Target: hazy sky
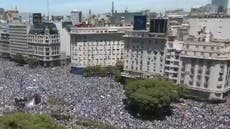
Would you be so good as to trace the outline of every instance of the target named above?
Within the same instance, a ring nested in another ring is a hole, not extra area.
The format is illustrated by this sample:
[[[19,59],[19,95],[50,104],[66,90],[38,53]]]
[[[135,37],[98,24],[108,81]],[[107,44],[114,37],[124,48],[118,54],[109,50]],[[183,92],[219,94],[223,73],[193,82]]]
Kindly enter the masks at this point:
[[[127,7],[129,11],[139,11],[145,9],[149,9],[152,11],[163,11],[167,9],[170,9],[183,8],[187,10],[191,8],[192,7],[196,7],[210,3],[211,0],[114,0],[115,4],[115,9],[119,11],[124,11]],[[100,13],[107,12],[111,11],[111,6],[112,0],[49,0],[50,6],[50,10],[51,14],[67,14],[72,10],[80,10],[84,12],[82,13],[88,13],[89,8],[90,9],[95,13]],[[38,12],[47,13],[47,0],[0,0],[0,7],[7,8],[5,9],[10,9],[15,8],[16,5],[20,12]]]

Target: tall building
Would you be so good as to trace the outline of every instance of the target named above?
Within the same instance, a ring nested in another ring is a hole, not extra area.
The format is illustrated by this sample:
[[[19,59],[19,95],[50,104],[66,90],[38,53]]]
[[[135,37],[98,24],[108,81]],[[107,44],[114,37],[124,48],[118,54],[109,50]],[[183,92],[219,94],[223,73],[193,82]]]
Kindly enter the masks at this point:
[[[12,23],[10,24],[9,25],[9,33],[10,39],[9,37],[10,45],[10,53],[11,57],[12,57],[17,54],[21,54],[21,55],[25,56],[27,55],[28,45],[27,41],[27,37],[29,26],[25,25],[27,24],[17,23]]]
[[[71,11],[71,17],[70,15],[71,19],[71,20],[73,24],[74,25],[78,24],[82,22],[82,12],[80,11]]]
[[[52,66],[59,65],[60,61],[60,39],[58,31],[55,24],[51,23],[42,23],[40,24],[35,24],[30,28],[27,39],[28,45],[28,57],[32,57],[37,59],[41,65],[47,67]]]
[[[93,27],[89,28],[73,28],[71,32],[71,62],[75,68],[84,68],[88,66],[95,66],[99,65],[103,67],[110,66],[114,66],[119,61],[123,61],[124,55],[124,41],[122,37],[125,31],[131,29],[131,27]]]
[[[212,5],[217,6],[218,10],[218,13],[222,13],[226,14],[227,13],[228,5],[228,0],[212,0]]]

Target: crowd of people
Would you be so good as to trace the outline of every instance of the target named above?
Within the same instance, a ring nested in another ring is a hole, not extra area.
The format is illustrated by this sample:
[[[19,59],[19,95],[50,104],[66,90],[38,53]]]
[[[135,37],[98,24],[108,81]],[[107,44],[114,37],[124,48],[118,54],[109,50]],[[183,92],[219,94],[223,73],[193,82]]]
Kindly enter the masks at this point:
[[[79,75],[74,75],[69,72],[69,66],[64,66],[52,68],[44,68],[40,67],[32,69],[27,66],[21,67],[17,66],[12,62],[0,58],[0,114],[11,112],[16,110],[15,102],[15,98],[18,98],[28,96],[32,96],[38,93],[41,97],[41,103],[29,108],[25,107],[25,110],[32,113],[49,114],[57,110],[64,110],[65,113],[77,118],[81,117],[109,124],[119,129],[186,129],[226,129],[230,128],[230,103],[229,101],[219,104],[210,104],[203,102],[198,102],[190,100],[183,100],[183,103],[174,104],[173,114],[171,116],[167,116],[165,120],[156,120],[150,121],[138,119],[129,114],[124,105],[123,100],[125,97],[123,86],[112,79],[107,77],[83,77]],[[51,97],[58,101],[59,104],[50,105]]]

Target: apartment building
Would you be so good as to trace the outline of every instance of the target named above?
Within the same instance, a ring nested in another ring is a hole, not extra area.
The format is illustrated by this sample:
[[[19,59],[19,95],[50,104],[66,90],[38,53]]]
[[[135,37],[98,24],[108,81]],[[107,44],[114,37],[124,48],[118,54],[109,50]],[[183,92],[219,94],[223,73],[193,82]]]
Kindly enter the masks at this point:
[[[30,30],[27,37],[28,49],[28,56],[31,57],[36,58],[40,63],[42,65],[47,67],[48,66],[52,66],[59,65],[60,63],[60,37],[57,29],[55,24],[51,23],[44,23],[40,24],[34,25],[30,28]]]
[[[166,48],[165,48],[167,41],[167,36],[164,34],[159,33],[159,34],[155,33],[151,33],[146,30],[132,30],[134,31],[129,31],[123,36],[125,40],[125,54],[124,67],[124,71],[123,76],[134,78],[150,78],[157,75],[158,76],[164,76],[165,58],[166,52]]]
[[[118,61],[123,61],[124,57],[124,41],[122,37],[122,36],[126,30],[131,29],[131,27],[89,27],[83,28],[85,27],[81,28],[74,28],[72,29],[70,34],[71,40],[71,63],[72,63],[74,67],[83,68],[84,68],[88,66],[95,66],[99,65],[103,67],[110,66],[115,66]]]

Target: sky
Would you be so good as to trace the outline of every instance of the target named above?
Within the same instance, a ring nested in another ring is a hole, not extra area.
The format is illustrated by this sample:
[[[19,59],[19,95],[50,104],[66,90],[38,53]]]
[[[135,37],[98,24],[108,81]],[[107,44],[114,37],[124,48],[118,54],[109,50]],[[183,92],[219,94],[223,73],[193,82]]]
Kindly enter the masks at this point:
[[[119,11],[117,12],[123,11],[127,8],[130,11],[139,11],[147,9],[150,9],[151,11],[162,12],[166,10],[181,8],[188,10],[192,7],[197,7],[210,3],[211,0],[49,0],[49,2],[50,14],[55,15],[67,15],[69,14],[71,10],[78,10],[83,12],[84,15],[84,13],[88,13],[89,9],[91,9],[93,13],[102,13],[109,12],[111,11],[112,1],[114,1],[115,5],[115,10]],[[0,7],[7,9],[12,9],[16,7],[17,7],[20,12],[40,12],[48,14],[47,13],[47,0],[0,0]]]

